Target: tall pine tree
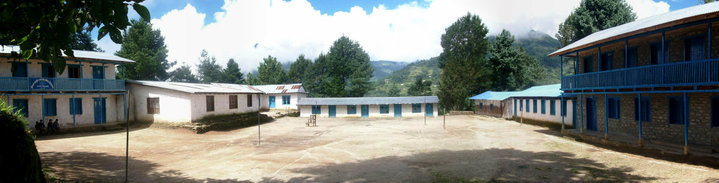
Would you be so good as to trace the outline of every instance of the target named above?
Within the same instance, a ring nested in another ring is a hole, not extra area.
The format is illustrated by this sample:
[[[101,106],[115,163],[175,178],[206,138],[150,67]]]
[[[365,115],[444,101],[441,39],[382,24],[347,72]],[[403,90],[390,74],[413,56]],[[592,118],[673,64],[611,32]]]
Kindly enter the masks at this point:
[[[201,81],[205,83],[217,82],[221,81],[223,76],[222,71],[222,67],[216,63],[216,61],[215,57],[210,56],[206,50],[202,50],[200,60],[199,58],[200,62],[197,66],[198,70],[198,76]]]
[[[582,0],[579,6],[568,16],[564,22],[559,25],[559,29],[556,35],[557,38],[563,46],[570,44],[595,32],[634,21],[636,16],[632,9],[625,0]]]
[[[130,28],[124,33],[122,47],[115,55],[135,61],[134,63],[129,63],[124,66],[125,72],[127,79],[140,80],[152,80],[163,81],[169,78],[167,70],[173,66],[176,62],[171,62],[167,61],[167,49],[162,36],[159,30],[154,30],[149,22],[140,20],[132,20]],[[123,68],[120,67],[120,74]]]
[[[184,82],[195,83],[199,82],[199,80],[192,72],[190,66],[187,65],[183,65],[178,68],[171,72],[170,71],[170,76],[169,80],[175,82]]]
[[[258,71],[257,78],[261,84],[281,84],[287,82],[287,76],[283,67],[281,63],[277,61],[275,57],[268,55],[268,57],[263,59],[263,61],[258,67]]]
[[[343,36],[334,42],[329,51],[326,55],[321,54],[312,66],[312,69],[307,73],[310,75],[305,77],[305,85],[310,92],[315,96],[336,97],[361,97],[373,88],[369,81],[373,73],[373,69],[369,63],[369,56],[361,47],[357,42],[353,41],[345,36]]]
[[[535,57],[530,56],[520,47],[514,45],[515,38],[508,30],[503,30],[493,43],[490,50],[488,66],[493,75],[491,75],[492,83],[491,90],[504,91],[508,90],[512,91],[526,88],[533,84],[536,79],[544,72]]]
[[[221,82],[224,83],[244,84],[245,82],[244,75],[241,71],[238,64],[233,60],[235,59],[230,59],[227,63],[225,68],[222,73],[223,76]]]
[[[304,55],[300,55],[295,62],[290,65],[290,68],[288,74],[288,82],[295,83],[302,83],[304,80],[305,73],[307,72],[310,67],[311,67],[312,63],[310,60],[305,58]]]

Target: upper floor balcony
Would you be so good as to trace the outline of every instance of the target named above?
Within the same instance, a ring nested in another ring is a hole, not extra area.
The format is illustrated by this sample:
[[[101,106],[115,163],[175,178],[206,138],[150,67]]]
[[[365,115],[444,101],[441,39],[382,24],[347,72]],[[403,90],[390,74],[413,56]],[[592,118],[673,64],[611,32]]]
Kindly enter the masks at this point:
[[[97,79],[75,78],[41,78],[19,77],[0,77],[0,91],[125,91],[125,85],[124,80],[106,79]]]

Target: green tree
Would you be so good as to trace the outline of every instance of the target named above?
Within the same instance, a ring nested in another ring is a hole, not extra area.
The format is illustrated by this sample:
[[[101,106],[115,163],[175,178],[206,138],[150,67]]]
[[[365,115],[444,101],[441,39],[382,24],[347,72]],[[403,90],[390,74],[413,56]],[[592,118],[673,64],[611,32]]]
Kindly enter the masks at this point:
[[[535,57],[530,56],[520,47],[514,45],[515,38],[508,30],[503,30],[491,46],[488,63],[488,67],[492,73],[490,77],[493,82],[491,88],[493,90],[505,91],[506,90],[517,90],[529,87],[538,77],[543,71]]]
[[[287,76],[283,67],[281,63],[277,61],[275,57],[268,55],[268,57],[263,59],[263,61],[258,67],[258,72],[257,76],[256,76],[261,84],[281,84],[287,82]]]
[[[704,4],[709,3],[716,2],[716,0],[698,0],[698,4]]]
[[[373,69],[369,62],[369,56],[361,47],[357,42],[353,41],[345,36],[343,36],[334,42],[329,51],[326,55],[321,54],[312,66],[311,72],[307,72],[311,75],[305,77],[305,84],[308,90],[316,96],[337,97],[361,97],[374,87],[369,81],[373,73]]]
[[[304,81],[304,77],[307,71],[312,65],[312,61],[310,60],[305,58],[304,55],[300,55],[295,62],[290,65],[290,68],[288,74],[288,82],[295,83],[301,83]]]
[[[71,44],[70,49],[78,50],[93,51],[104,52],[104,50],[100,49],[94,41],[89,31],[83,31],[79,33],[77,33],[72,35],[71,38],[73,41]]]
[[[229,59],[223,72],[222,71],[223,78],[221,82],[225,83],[244,84],[245,82],[244,74],[241,71],[238,64],[233,60],[235,59]]]
[[[205,83],[217,82],[221,81],[223,76],[222,71],[223,71],[221,66],[216,63],[216,58],[214,57],[209,56],[208,52],[207,51],[203,49],[201,53],[200,62],[197,66],[198,70],[198,76],[201,81]]]
[[[566,18],[564,22],[560,24],[558,32],[556,36],[564,46],[583,38],[595,32],[634,21],[637,17],[625,0],[582,0],[579,7],[578,7]]]
[[[171,72],[170,71],[170,76],[169,80],[175,82],[184,82],[195,83],[199,82],[199,80],[192,72],[190,66],[187,65],[183,65],[178,68]]]
[[[170,77],[166,71],[177,63],[167,61],[167,49],[162,36],[160,30],[152,29],[152,26],[149,22],[140,20],[132,20],[130,28],[124,33],[123,42],[120,50],[115,53],[115,55],[135,61],[134,63],[129,63],[124,65],[125,74],[127,79],[140,80],[151,80],[162,81]],[[123,67],[120,67],[119,73],[122,73]]]
[[[400,96],[401,89],[396,85],[398,84],[392,84],[388,92],[388,96],[391,97],[395,97]]]
[[[408,90],[408,95],[413,96],[428,96],[432,95],[431,87],[432,83],[429,79],[425,81],[421,76],[417,76],[412,84]]]
[[[454,23],[450,27],[446,28],[446,33],[441,36],[441,44],[443,51],[440,55],[439,66],[442,70],[440,77],[439,95],[440,103],[450,109],[470,109],[472,105],[468,98],[471,94],[484,92],[491,84],[491,80],[489,80],[489,71],[486,67],[487,61],[487,53],[489,46],[489,42],[486,37],[488,30],[479,17],[468,13],[467,15],[460,18]]]
[[[246,76],[246,84],[251,85],[260,85],[262,84],[259,80],[257,76],[252,74],[253,73],[247,73]]]
[[[0,100],[0,136],[3,140],[0,141],[0,166],[0,182],[46,182],[42,169],[41,160],[35,145],[29,129],[27,129],[28,123],[19,111],[14,111],[13,107],[9,106],[2,100]]]
[[[63,73],[66,66],[65,58],[61,55],[64,54],[74,58],[74,53],[71,46],[74,41],[71,38],[73,34],[81,33],[85,26],[87,31],[91,31],[95,28],[99,28],[98,33],[98,40],[109,34],[112,41],[119,44],[123,43],[123,36],[120,31],[130,25],[128,17],[128,6],[132,5],[133,9],[145,20],[150,20],[150,14],[146,7],[139,4],[143,0],[108,0],[98,1],[76,0],[52,0],[38,1],[16,0],[5,0],[0,3],[0,36],[0,45],[20,45],[20,53],[12,53],[11,57],[22,57],[26,59],[33,57],[38,57],[43,60],[51,62],[58,73]]]

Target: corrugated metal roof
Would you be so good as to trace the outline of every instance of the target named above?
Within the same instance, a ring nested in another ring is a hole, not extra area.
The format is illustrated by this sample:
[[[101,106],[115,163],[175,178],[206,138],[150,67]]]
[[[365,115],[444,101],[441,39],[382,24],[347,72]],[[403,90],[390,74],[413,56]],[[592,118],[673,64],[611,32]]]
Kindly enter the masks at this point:
[[[587,46],[588,45],[610,40],[605,40],[617,36],[630,36],[650,31],[652,30],[640,31],[639,30],[650,28],[658,29],[664,27],[657,27],[657,26],[668,23],[679,21],[685,19],[719,12],[719,3],[707,3],[703,5],[698,5],[662,14],[641,19],[614,27],[600,31],[594,33],[570,44],[548,55],[551,56],[555,56],[577,50]]]
[[[544,85],[531,87],[527,89],[522,91],[500,92],[492,91],[488,91],[478,95],[468,98],[471,100],[503,100],[512,97],[559,97],[562,95],[562,91],[560,90],[561,84],[553,84],[551,85]]]
[[[114,62],[121,62],[130,63],[134,62],[134,61],[108,53],[102,52],[89,51],[77,50],[73,50],[75,58],[78,59],[85,59],[100,60]],[[19,46],[13,46],[15,45],[11,46],[0,46],[0,54],[4,54],[8,55],[12,52],[14,51],[18,53],[20,49]],[[63,53],[62,53],[64,57],[68,57]]]
[[[186,83],[180,82],[151,81],[129,80],[126,82],[145,86],[149,86],[172,90],[183,92],[196,94],[207,93],[220,93],[224,94],[241,93],[262,93],[261,91],[252,89],[247,85],[241,85],[229,84],[225,86],[217,84]]]
[[[415,96],[413,97],[358,97],[352,98],[348,97],[344,98],[302,98],[298,100],[298,105],[354,105],[387,104],[402,104],[425,103],[438,103],[439,101],[438,96]]]
[[[295,83],[293,84],[285,84],[265,85],[254,85],[253,87],[260,90],[265,93],[267,94],[271,94],[292,93],[307,93],[302,85],[302,83]]]

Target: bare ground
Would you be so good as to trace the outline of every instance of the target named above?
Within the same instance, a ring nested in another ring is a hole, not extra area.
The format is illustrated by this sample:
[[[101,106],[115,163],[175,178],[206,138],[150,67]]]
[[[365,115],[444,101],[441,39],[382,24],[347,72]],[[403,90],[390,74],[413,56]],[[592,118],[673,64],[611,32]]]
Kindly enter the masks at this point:
[[[257,182],[459,182],[464,181],[581,182],[719,182],[719,169],[666,161],[638,155],[618,152],[560,137],[556,132],[539,127],[494,118],[477,116],[447,116],[446,129],[442,127],[442,117],[428,118],[425,126],[422,118],[384,119],[318,119],[318,127],[304,127],[305,118],[285,117],[261,126],[261,145],[257,145],[258,128],[253,127],[229,131],[195,134],[190,130],[153,127],[136,129],[130,132],[130,164],[129,181],[134,182],[224,182],[246,181]],[[124,180],[125,131],[63,135],[36,141],[44,165],[50,167],[51,175],[63,180],[118,182]]]

